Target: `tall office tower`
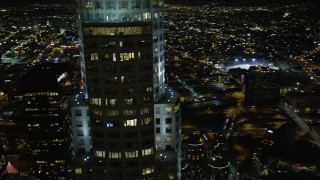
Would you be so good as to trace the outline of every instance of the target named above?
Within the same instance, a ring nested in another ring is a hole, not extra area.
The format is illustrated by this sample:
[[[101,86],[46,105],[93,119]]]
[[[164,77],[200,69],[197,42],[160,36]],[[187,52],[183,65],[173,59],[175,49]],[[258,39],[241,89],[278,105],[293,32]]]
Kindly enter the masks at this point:
[[[164,82],[163,13],[163,0],[77,0],[79,17],[79,35],[81,43],[80,53],[84,87],[84,91],[88,98],[92,137],[92,145],[95,162],[92,166],[92,173],[95,179],[105,179],[106,175],[110,179],[150,179],[154,177],[155,152],[154,119],[154,104],[162,99],[165,91]]]
[[[279,102],[280,90],[280,86],[279,82],[280,76],[280,71],[276,70],[266,67],[259,67],[251,66],[248,71],[247,75],[246,76],[245,99],[245,104],[247,107],[268,108],[276,108]]]
[[[69,123],[68,115],[69,103],[68,98],[60,94],[60,84],[64,81],[63,76],[61,71],[65,64],[44,64],[36,67],[27,74],[23,79],[23,103],[24,107],[23,118],[27,128],[31,152],[28,164],[30,169],[30,174],[34,176],[37,179],[68,179],[68,173],[71,157],[71,145]]]

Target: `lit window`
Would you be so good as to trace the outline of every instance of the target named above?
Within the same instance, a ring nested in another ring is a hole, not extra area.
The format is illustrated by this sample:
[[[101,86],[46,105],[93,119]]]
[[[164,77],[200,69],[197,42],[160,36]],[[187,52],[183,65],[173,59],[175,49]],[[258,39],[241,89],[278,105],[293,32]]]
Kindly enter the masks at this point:
[[[157,107],[155,110],[156,115],[157,114],[160,114],[160,107]]]
[[[161,149],[161,145],[156,145],[156,151],[160,151]]]
[[[93,5],[91,1],[86,1],[88,2],[84,2],[83,6],[88,9],[90,9],[94,6]]]
[[[123,110],[123,115],[126,116],[132,116],[136,114],[136,110],[134,109],[127,109]]]
[[[159,0],[159,7],[162,7],[163,5],[163,1],[161,0]]]
[[[133,98],[127,98],[129,99],[124,99],[124,105],[133,105],[134,103],[134,102]]]
[[[125,154],[126,158],[133,158],[138,157],[138,150],[133,151],[125,152]]]
[[[149,87],[145,89],[147,93],[148,92],[152,92],[152,87]]]
[[[125,77],[126,76],[121,76],[121,82],[124,83]]]
[[[126,127],[131,126],[137,126],[137,119],[133,119],[129,120],[125,120],[124,122],[124,126]]]
[[[109,101],[109,105],[112,106],[116,106],[117,104],[117,99],[110,99]]]
[[[143,175],[149,174],[154,172],[154,167],[150,167],[146,168],[143,168],[142,176]]]
[[[130,52],[132,53],[120,53],[120,61],[125,61],[134,59],[135,55],[134,57],[134,52]]]
[[[94,153],[95,156],[98,157],[105,157],[105,151],[103,151],[95,150]]]
[[[160,135],[156,135],[155,140],[157,142],[161,142],[161,138]]]
[[[111,117],[115,116],[118,116],[119,115],[119,111],[117,110],[107,110],[107,116],[113,116]]]
[[[146,118],[142,118],[141,121],[141,125],[145,125],[151,123],[152,121],[153,120],[149,117],[144,117]]]
[[[75,174],[82,174],[82,169],[80,168],[75,168]]]
[[[172,140],[171,136],[166,136],[166,142],[171,142]]]
[[[45,161],[36,161],[37,164],[44,164],[48,162]]]
[[[117,60],[116,53],[113,53],[113,61],[116,61]]]
[[[92,110],[92,114],[97,116],[101,116],[102,115],[102,111],[98,109],[93,108]]]
[[[140,111],[141,116],[142,115],[149,114],[150,112],[150,108],[146,107],[144,109],[143,107]]]
[[[154,19],[157,19],[159,17],[158,14],[159,13],[154,13]]]
[[[101,104],[101,98],[91,98],[90,101],[91,106],[92,105],[96,105],[100,106]]]
[[[109,152],[109,158],[117,159],[121,159],[121,152]]]
[[[142,156],[150,155],[153,154],[153,148],[149,148],[147,149],[143,149],[142,152]]]
[[[143,13],[143,20],[151,20],[151,13]]]
[[[93,61],[98,61],[98,53],[91,53],[90,60]]]
[[[165,107],[165,112],[168,113],[172,113],[172,107]]]

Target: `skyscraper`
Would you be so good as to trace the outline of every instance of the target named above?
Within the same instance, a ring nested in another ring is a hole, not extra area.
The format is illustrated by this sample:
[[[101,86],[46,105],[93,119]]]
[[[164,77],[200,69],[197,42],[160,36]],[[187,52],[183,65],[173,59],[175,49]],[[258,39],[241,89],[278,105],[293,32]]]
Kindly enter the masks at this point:
[[[164,79],[163,16],[163,0],[77,0],[78,4],[79,26],[79,35],[81,43],[80,57],[84,86],[84,91],[88,99],[90,120],[92,135],[92,147],[95,161],[92,166],[92,173],[95,179],[108,177],[108,179],[150,179],[154,178],[155,150],[154,121],[154,104],[160,101],[165,95]]]
[[[35,177],[35,179],[68,179],[68,172],[71,159],[71,144],[68,113],[68,104],[69,102],[68,97],[64,96],[60,91],[60,84],[64,81],[63,74],[65,74],[62,67],[66,67],[66,64],[42,64],[29,71],[23,79],[23,109],[22,118],[26,128],[29,141],[30,155],[28,159],[28,163],[30,175]]]
[[[251,107],[253,106],[259,108],[276,108],[279,102],[280,90],[280,86],[279,82],[280,76],[280,72],[277,70],[272,69],[267,67],[259,67],[251,66],[248,71],[248,73],[246,77],[245,96],[245,103],[247,107]]]

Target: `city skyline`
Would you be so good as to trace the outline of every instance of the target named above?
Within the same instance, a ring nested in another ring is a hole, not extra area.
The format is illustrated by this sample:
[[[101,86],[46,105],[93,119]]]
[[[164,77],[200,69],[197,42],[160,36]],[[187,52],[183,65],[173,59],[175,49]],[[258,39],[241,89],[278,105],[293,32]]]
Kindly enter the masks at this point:
[[[174,2],[165,3],[140,1],[89,1],[77,7],[73,1],[66,6],[61,4],[39,4],[16,8],[0,8],[0,51],[1,55],[0,70],[0,143],[4,150],[0,152],[0,169],[7,169],[7,174],[0,174],[9,178],[36,177],[47,171],[52,177],[61,169],[58,164],[66,163],[66,178],[103,178],[123,179],[152,177],[156,179],[199,179],[230,178],[276,179],[287,178],[318,179],[320,172],[320,139],[319,135],[320,127],[320,86],[320,59],[319,18],[316,14],[320,2],[312,1],[297,2],[289,1],[274,2],[224,1],[201,2],[201,4]],[[66,146],[73,152],[65,159],[72,158],[72,162],[65,162],[57,156],[50,156],[58,159],[52,164],[49,159],[38,157],[42,152],[50,153],[56,148],[44,150],[51,145]],[[46,131],[51,133],[55,126],[58,139],[40,139],[46,137]],[[50,70],[56,66],[66,67],[55,72]],[[39,75],[38,70],[47,72]]]

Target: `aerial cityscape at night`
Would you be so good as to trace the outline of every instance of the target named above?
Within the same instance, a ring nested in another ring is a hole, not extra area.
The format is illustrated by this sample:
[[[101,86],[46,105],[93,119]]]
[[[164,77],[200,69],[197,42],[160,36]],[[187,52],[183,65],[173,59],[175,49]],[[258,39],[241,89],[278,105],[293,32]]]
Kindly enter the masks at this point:
[[[21,179],[132,180],[170,180],[240,180],[244,179],[281,180],[320,180],[320,18],[319,14],[320,2],[309,0],[302,1],[294,0],[271,1],[265,0],[209,0],[205,1],[159,0],[86,0],[26,1],[0,2],[0,179]]]

